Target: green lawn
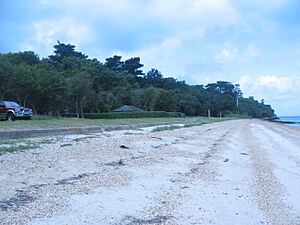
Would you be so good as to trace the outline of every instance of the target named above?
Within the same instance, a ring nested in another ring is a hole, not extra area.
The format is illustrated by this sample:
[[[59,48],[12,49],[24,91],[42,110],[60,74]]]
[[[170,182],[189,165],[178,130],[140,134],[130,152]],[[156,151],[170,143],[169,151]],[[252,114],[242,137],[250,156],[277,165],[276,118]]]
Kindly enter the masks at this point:
[[[132,119],[134,118],[126,119],[80,119],[72,118],[50,117],[45,117],[38,116],[34,117],[30,120],[3,121],[0,121],[0,131],[9,130],[24,130],[29,129],[48,128],[71,127],[95,126],[106,125],[124,125],[146,123],[153,123],[172,122],[177,123],[175,122],[182,123],[208,123],[221,121],[231,119],[233,118],[214,118],[196,117],[174,118],[140,118]]]

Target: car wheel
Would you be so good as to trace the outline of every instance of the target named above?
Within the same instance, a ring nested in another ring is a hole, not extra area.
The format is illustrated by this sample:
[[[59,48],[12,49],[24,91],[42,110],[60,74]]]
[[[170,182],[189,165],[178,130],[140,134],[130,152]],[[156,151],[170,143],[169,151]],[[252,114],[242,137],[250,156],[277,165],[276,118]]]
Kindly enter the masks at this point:
[[[9,112],[7,115],[7,120],[10,121],[15,121],[15,115],[13,113]]]

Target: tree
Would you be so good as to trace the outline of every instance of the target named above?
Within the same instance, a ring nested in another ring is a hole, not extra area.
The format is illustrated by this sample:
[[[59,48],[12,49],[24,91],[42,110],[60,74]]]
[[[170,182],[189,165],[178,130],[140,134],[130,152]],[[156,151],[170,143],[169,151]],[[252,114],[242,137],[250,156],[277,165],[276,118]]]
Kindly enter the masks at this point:
[[[80,73],[77,74],[69,78],[68,79],[67,81],[69,94],[74,103],[76,112],[77,118],[84,118],[84,114],[83,110],[84,102],[89,94],[91,93],[90,86],[91,88],[91,82],[89,78],[86,74]]]
[[[152,87],[148,87],[150,88],[146,88],[144,92],[144,109],[148,111],[154,111],[156,107],[157,102],[159,97],[160,91],[160,89]]]
[[[206,90],[209,92],[210,96],[210,104],[209,108],[211,111],[212,115],[217,116],[222,112],[223,114],[228,112],[229,113],[233,113],[237,112],[237,98],[239,98],[242,94],[240,90],[239,85],[233,85],[232,83],[225,81],[218,81],[215,83],[211,83],[207,85],[206,86]]]
[[[133,57],[135,58],[131,58],[125,61],[123,66],[122,69],[125,72],[129,74],[136,75],[134,76],[143,75],[143,71],[138,69],[144,66],[140,62],[140,58],[138,57]]]
[[[15,72],[16,68],[12,64],[7,61],[3,60],[5,57],[2,55],[0,55],[0,96],[0,100],[4,100],[5,98],[10,96],[13,92],[11,89],[13,86],[14,79],[15,75]]]
[[[75,47],[74,45],[61,43],[60,41],[56,41],[59,43],[56,45],[54,45],[54,55],[51,55],[50,54],[49,59],[55,62],[61,62],[64,58],[69,57],[74,57],[82,59],[86,59],[88,56],[80,52],[76,51],[75,52]]]
[[[143,89],[136,89],[132,91],[130,97],[130,103],[135,106],[139,108],[143,108],[144,100],[145,90]]]
[[[58,115],[63,112],[76,112],[77,117],[84,117],[84,112],[110,112],[112,108],[125,104],[131,104],[149,110],[179,111],[191,116],[206,116],[207,110],[211,109],[211,115],[218,116],[220,112],[227,114],[237,113],[259,118],[274,116],[274,111],[270,105],[266,105],[264,100],[259,102],[252,97],[244,98],[239,85],[224,81],[202,85],[190,85],[171,77],[164,78],[160,71],[152,68],[144,77],[139,57],[131,58],[123,62],[121,56],[115,56],[106,59],[104,64],[95,59],[90,59],[84,54],[76,50],[74,45],[59,42],[54,47],[54,54],[46,58],[40,60],[39,56],[32,51],[28,51],[16,53],[0,54],[0,100],[12,100],[33,108],[35,113]]]
[[[145,81],[147,85],[147,86],[151,86],[159,88],[162,87],[163,77],[161,73],[161,72],[156,69],[152,68],[151,70],[147,72],[147,73],[144,77]]]
[[[115,55],[113,57],[107,58],[106,59],[105,66],[110,69],[110,70],[115,71],[117,72],[122,71],[123,66],[124,64],[125,63],[121,61],[121,58],[123,57]]]
[[[165,89],[160,89],[160,93],[159,93],[155,107],[156,110],[159,111],[163,111],[176,112],[178,109],[178,97],[174,91],[164,90]]]
[[[162,81],[161,88],[168,89],[166,90],[173,89],[179,88],[180,90],[180,83],[178,83],[176,79],[171,77],[166,77],[168,78],[164,78]]]
[[[38,73],[40,74],[41,90],[38,101],[36,101],[34,105],[32,105],[35,111],[44,114],[59,115],[61,111],[64,111],[66,107],[69,103],[68,94],[68,87],[66,78],[61,73],[54,69],[48,61],[43,61],[39,67]]]
[[[38,71],[39,70],[35,67],[23,64],[20,64],[17,68],[16,70],[15,83],[18,83],[18,87],[15,88],[14,91],[19,103],[26,107],[28,103],[33,104],[37,99],[40,95],[42,91],[42,86],[40,78]]]

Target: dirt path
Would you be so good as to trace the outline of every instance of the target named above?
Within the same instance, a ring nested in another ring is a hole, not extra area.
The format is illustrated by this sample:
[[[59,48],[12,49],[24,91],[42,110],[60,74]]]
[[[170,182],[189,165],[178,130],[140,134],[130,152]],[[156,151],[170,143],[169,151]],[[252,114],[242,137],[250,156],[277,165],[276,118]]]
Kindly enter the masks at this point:
[[[55,143],[45,144],[38,149],[0,156],[0,224],[29,224],[33,225],[62,224],[78,225],[83,224],[135,225],[140,224],[177,224],[181,225],[202,224],[273,224],[292,225],[300,224],[300,196],[298,192],[300,185],[300,129],[256,120],[243,120],[241,121],[228,121],[196,127],[153,133],[148,129],[132,131],[108,132],[90,135],[73,135],[58,138]]]

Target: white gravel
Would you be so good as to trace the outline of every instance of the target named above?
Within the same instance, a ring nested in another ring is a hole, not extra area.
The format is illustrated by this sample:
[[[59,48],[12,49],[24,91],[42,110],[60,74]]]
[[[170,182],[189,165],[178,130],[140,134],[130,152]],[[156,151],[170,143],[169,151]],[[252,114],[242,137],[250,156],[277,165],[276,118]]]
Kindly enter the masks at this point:
[[[176,224],[182,225],[201,224],[250,224],[272,224],[293,225],[300,224],[300,196],[298,192],[300,185],[300,129],[258,120],[241,120],[221,122],[197,127],[152,133],[150,129],[80,135],[61,136],[54,139],[54,143],[42,144],[40,148],[0,155],[0,224],[16,225],[20,224],[41,225],[55,224],[70,225],[88,224],[95,225]],[[38,142],[45,138],[31,139]]]

